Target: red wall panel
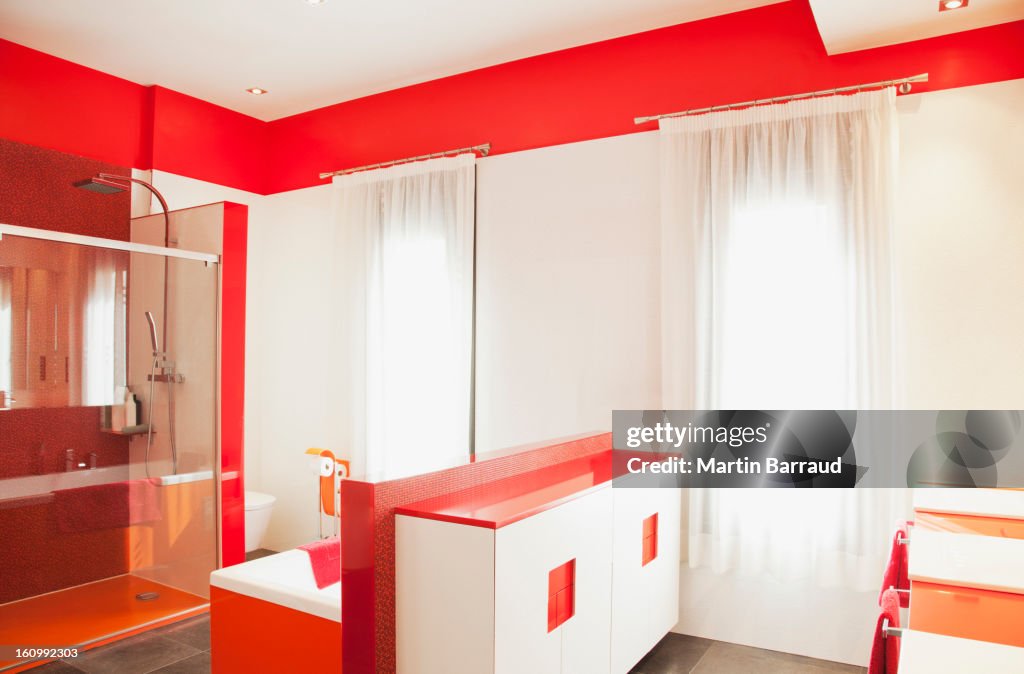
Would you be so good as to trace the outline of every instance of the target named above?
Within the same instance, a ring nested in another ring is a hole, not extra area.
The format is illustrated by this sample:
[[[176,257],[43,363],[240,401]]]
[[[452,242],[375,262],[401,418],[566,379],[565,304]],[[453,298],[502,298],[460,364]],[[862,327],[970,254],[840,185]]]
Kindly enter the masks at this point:
[[[930,72],[930,82],[914,86],[918,92],[1024,77],[1024,21],[837,56],[827,56],[806,0],[796,0],[537,56],[358,99],[270,122],[269,193],[319,184],[317,173],[491,141],[494,154],[654,129],[657,125],[634,126],[632,119],[637,116],[868,82]]]
[[[265,122],[159,86],[153,86],[152,166],[157,169],[261,194],[265,193],[264,180],[266,173],[265,159],[267,126]]]
[[[634,127],[632,117],[930,72],[931,82],[914,86],[918,92],[1024,77],[1024,22],[1016,22],[924,40],[833,56],[826,55],[806,0],[792,1],[651,31],[502,64],[350,101],[267,123],[158,86],[145,87],[5,41],[0,46],[0,137],[143,168],[155,168],[260,194],[318,185],[320,172],[490,141],[495,154],[647,130],[655,126]]]
[[[263,158],[266,124],[259,120],[158,86],[146,87],[4,40],[0,42],[0,137],[11,140],[140,169],[154,168],[260,194],[264,191],[265,165]]]
[[[0,136],[12,140],[132,167],[147,168],[142,147],[146,87],[4,40],[0,41]]]
[[[248,206],[225,202],[221,277],[222,281],[221,334],[221,466],[224,473],[235,472],[238,478],[224,480],[221,487],[222,519],[222,562],[225,567],[244,561],[244,408],[246,287]]]

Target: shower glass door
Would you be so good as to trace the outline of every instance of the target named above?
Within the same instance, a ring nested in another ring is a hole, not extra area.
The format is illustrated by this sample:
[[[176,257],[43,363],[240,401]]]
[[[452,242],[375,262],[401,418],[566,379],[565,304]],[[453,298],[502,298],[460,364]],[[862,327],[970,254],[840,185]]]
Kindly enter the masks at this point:
[[[217,389],[219,267],[216,256],[188,256],[179,251],[0,225],[0,645],[27,647],[79,647],[205,610],[208,605],[210,572],[218,566],[218,449]],[[0,651],[0,671],[26,664]]]

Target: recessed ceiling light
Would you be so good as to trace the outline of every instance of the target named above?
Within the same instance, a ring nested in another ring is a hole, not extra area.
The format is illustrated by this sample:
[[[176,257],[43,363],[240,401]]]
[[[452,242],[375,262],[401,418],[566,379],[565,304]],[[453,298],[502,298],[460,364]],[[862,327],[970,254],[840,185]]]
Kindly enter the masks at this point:
[[[252,87],[245,90],[252,95],[262,95],[268,93],[268,90],[258,87]]]
[[[964,8],[968,6],[969,0],[940,0],[939,5],[939,11],[944,11]]]
[[[327,0],[305,0],[306,3],[313,6],[325,4]]]

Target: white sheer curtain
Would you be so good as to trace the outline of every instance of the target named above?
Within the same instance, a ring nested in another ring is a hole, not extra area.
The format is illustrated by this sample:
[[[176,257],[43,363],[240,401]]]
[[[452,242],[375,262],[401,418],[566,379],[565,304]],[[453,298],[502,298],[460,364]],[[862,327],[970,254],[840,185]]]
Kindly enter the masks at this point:
[[[663,404],[672,409],[886,409],[895,404],[893,344],[891,235],[897,141],[894,89],[663,120],[660,133],[662,158]],[[877,589],[894,520],[907,512],[907,490],[692,490],[689,517],[689,565],[860,590]]]
[[[12,389],[12,352],[13,348],[12,321],[12,271],[10,267],[0,267],[0,390],[3,394],[4,402],[0,404],[0,408],[9,405],[7,399],[11,397]]]
[[[441,468],[470,455],[471,407],[475,157],[468,154],[335,177],[338,237],[339,341],[343,434],[348,438],[344,453],[352,458],[355,469],[392,478]]]

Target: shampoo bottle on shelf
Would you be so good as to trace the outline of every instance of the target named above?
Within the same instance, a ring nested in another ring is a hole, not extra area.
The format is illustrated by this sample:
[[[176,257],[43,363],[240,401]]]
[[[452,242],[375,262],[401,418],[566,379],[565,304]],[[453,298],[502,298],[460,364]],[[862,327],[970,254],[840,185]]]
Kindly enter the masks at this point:
[[[132,427],[138,424],[137,413],[137,407],[135,401],[134,395],[129,388],[125,387],[124,404],[124,427]]]
[[[142,418],[142,408],[140,399],[132,392],[131,397],[135,412],[135,423],[138,425],[143,423]]]

